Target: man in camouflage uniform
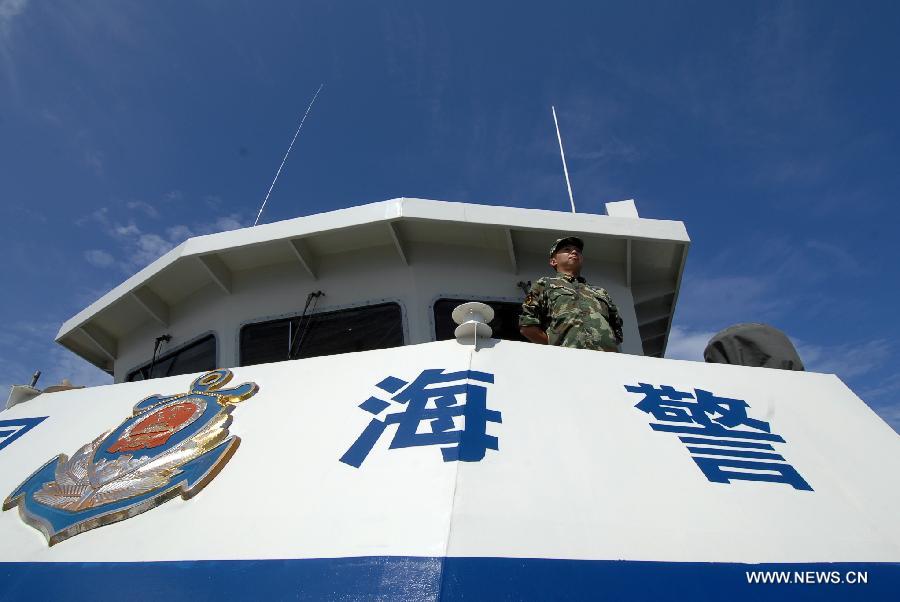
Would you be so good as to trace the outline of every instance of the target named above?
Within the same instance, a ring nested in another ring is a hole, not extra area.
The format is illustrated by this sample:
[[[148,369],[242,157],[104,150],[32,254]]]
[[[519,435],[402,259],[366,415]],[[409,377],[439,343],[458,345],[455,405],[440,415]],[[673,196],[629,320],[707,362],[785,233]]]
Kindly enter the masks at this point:
[[[616,352],[623,339],[622,322],[616,306],[605,289],[588,285],[580,275],[583,261],[583,241],[576,237],[566,237],[556,241],[551,248],[549,263],[557,271],[555,276],[541,278],[532,286],[523,303],[523,309],[519,321],[520,331],[530,342],[576,348]]]

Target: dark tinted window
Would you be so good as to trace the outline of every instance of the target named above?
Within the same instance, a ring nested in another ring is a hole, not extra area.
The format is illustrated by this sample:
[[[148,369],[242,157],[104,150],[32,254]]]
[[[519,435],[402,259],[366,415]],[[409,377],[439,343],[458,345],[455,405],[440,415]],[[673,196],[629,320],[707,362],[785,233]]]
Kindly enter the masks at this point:
[[[433,306],[436,340],[445,340],[454,338],[454,331],[457,325],[452,319],[451,315],[453,310],[459,305],[466,302],[475,300],[480,301],[492,307],[495,313],[495,318],[489,324],[493,331],[492,337],[506,340],[527,341],[519,332],[518,320],[522,308],[521,303],[492,301],[487,301],[471,299],[439,299]]]
[[[173,352],[162,355],[154,363],[152,377],[149,373],[150,362],[127,375],[127,381],[147,380],[146,379],[208,371],[216,369],[216,344],[214,335],[209,335],[187,346]]]
[[[240,337],[240,361],[243,366],[286,360],[290,345],[292,320],[286,319],[278,320],[242,326]],[[296,331],[296,324],[293,329]]]
[[[301,321],[299,317],[281,319],[247,325],[241,329],[240,342],[240,360],[242,366],[351,352],[389,348],[403,345],[402,318],[401,308],[396,302],[316,314],[305,317]],[[293,358],[289,356],[293,346]]]

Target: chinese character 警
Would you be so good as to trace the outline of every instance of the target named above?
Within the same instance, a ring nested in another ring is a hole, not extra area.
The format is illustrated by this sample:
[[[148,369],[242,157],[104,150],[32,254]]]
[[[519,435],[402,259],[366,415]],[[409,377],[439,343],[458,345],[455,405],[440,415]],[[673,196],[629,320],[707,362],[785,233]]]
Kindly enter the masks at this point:
[[[705,476],[712,482],[729,483],[733,480],[766,481],[789,484],[796,489],[813,491],[811,487],[799,474],[773,447],[772,443],[786,443],[782,437],[771,432],[770,423],[747,416],[749,404],[744,400],[719,397],[708,391],[697,389],[692,393],[677,390],[668,385],[656,386],[640,382],[637,386],[625,385],[627,391],[644,395],[634,407],[651,415],[659,422],[649,424],[653,430],[680,434],[681,441],[687,445],[692,457]]]

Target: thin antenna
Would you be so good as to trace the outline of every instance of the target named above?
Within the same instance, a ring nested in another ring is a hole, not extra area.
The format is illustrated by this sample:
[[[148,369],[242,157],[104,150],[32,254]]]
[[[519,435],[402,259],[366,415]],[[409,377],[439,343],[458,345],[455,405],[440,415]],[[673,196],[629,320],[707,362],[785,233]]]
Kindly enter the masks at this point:
[[[253,225],[256,226],[264,209],[269,197],[280,174],[293,145],[299,134],[304,122],[312,107],[317,97],[324,86],[323,82],[319,87],[307,108],[296,131],[287,151],[277,171],[258,213]]]
[[[560,148],[561,155],[564,171],[572,212],[576,213],[574,202],[573,195],[566,163],[560,131],[554,105],[551,107],[552,111]]]

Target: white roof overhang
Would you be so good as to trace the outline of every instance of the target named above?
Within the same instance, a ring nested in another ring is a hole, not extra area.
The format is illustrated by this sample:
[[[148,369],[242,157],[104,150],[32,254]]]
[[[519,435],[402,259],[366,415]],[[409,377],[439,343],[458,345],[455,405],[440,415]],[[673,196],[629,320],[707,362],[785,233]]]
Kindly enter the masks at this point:
[[[110,371],[117,355],[117,341],[149,318],[167,326],[172,306],[212,282],[228,295],[231,291],[232,272],[295,260],[312,278],[317,278],[320,258],[324,255],[392,244],[403,263],[410,263],[408,245],[436,243],[491,247],[506,253],[512,273],[518,272],[518,258],[527,253],[547,254],[549,234],[576,234],[586,239],[586,257],[622,263],[626,284],[632,291],[645,355],[661,356],[664,352],[690,241],[683,222],[401,198],[272,223],[192,238],[168,252],[62,324],[55,340],[102,369]]]

